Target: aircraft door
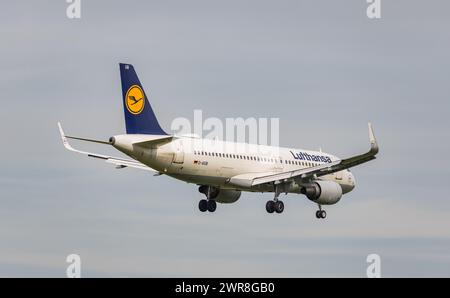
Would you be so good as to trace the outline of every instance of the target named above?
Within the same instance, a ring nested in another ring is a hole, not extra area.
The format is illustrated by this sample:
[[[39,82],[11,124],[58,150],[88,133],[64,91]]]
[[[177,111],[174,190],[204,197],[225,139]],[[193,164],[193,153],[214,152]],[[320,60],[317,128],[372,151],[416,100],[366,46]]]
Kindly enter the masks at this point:
[[[173,163],[179,164],[183,164],[184,162],[184,153],[179,147],[175,152],[173,160]]]
[[[173,160],[172,162],[176,164],[183,164],[184,162],[184,153],[181,142],[176,142],[175,147],[174,153]]]

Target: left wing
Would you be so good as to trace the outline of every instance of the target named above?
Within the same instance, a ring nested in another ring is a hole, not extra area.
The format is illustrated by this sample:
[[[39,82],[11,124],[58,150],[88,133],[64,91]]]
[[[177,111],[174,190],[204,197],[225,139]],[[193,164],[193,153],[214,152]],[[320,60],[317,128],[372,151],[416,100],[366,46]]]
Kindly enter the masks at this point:
[[[115,157],[83,151],[75,149],[70,145],[67,139],[69,138],[74,139],[104,144],[111,144],[108,142],[102,141],[75,137],[65,136],[64,132],[60,123],[58,121],[58,125],[62,140],[65,148],[71,151],[83,154],[92,157],[105,160],[107,162],[116,165],[116,168],[121,169],[121,168],[130,167],[136,168],[153,172],[157,173],[159,172],[139,162],[134,160]]]
[[[313,177],[319,177],[346,169],[367,162],[376,158],[375,155],[378,153],[379,149],[377,142],[374,135],[372,126],[369,122],[368,126],[369,128],[369,138],[371,146],[370,150],[363,154],[325,164],[320,165],[308,168],[265,175],[255,175],[252,177],[239,175],[231,178],[229,182],[236,185],[248,187],[254,186],[262,184],[275,182],[280,183],[293,179],[309,179]]]

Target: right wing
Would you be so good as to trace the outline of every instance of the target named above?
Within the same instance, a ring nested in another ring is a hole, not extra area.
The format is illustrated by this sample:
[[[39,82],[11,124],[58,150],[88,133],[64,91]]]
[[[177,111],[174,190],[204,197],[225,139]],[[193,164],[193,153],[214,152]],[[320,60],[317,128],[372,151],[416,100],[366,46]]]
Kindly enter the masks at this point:
[[[376,158],[375,155],[378,153],[379,149],[377,142],[374,135],[372,125],[368,123],[369,131],[370,149],[368,152],[345,159],[334,161],[331,163],[321,164],[313,167],[276,173],[241,175],[236,176],[231,178],[229,182],[236,185],[241,186],[250,187],[266,183],[280,183],[292,180],[306,180],[334,173],[367,162]]]
[[[75,149],[70,145],[67,139],[69,138],[74,139],[104,144],[111,144],[108,142],[102,141],[82,138],[66,136],[64,132],[60,123],[58,121],[58,125],[62,140],[65,148],[71,151],[83,154],[92,157],[105,160],[107,162],[116,165],[116,168],[121,169],[121,168],[130,167],[136,168],[153,172],[158,173],[159,172],[135,160],[127,159],[99,154],[93,153],[88,152]]]

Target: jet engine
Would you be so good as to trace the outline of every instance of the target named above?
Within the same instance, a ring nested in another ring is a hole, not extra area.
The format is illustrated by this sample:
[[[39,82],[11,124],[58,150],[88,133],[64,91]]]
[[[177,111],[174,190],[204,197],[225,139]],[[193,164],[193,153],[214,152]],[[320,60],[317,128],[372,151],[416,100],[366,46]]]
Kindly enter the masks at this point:
[[[233,203],[237,201],[240,197],[241,195],[241,191],[235,190],[226,189],[222,189],[215,187],[203,185],[202,184],[199,188],[199,192],[200,192],[208,196],[208,187],[210,187],[209,192],[210,199],[212,199],[219,203]]]
[[[233,203],[237,201],[240,197],[241,195],[241,191],[235,190],[228,190],[220,189],[220,190],[215,200],[220,203]]]
[[[300,190],[301,193],[306,195],[306,197],[312,201],[322,205],[330,205],[334,204],[338,202],[342,196],[342,190],[341,186],[337,183],[332,181],[324,181],[318,180],[314,182],[307,185],[302,186]]]

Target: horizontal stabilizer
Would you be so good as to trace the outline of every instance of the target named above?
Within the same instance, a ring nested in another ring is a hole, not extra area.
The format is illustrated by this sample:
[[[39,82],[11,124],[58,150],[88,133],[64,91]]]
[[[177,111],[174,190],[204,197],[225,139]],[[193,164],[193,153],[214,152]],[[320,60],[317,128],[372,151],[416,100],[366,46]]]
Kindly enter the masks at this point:
[[[69,137],[65,135],[61,125],[58,121],[59,130],[64,145],[66,149],[75,152],[92,157],[105,160],[107,162],[116,165],[116,168],[122,169],[120,168],[131,167],[141,169],[154,172],[158,172],[157,171],[135,160],[127,159],[116,157],[109,156],[101,154],[93,153],[79,150],[72,147],[68,141],[68,138],[73,139],[84,141],[92,142],[111,145],[110,142],[107,142],[95,140],[76,137]]]

